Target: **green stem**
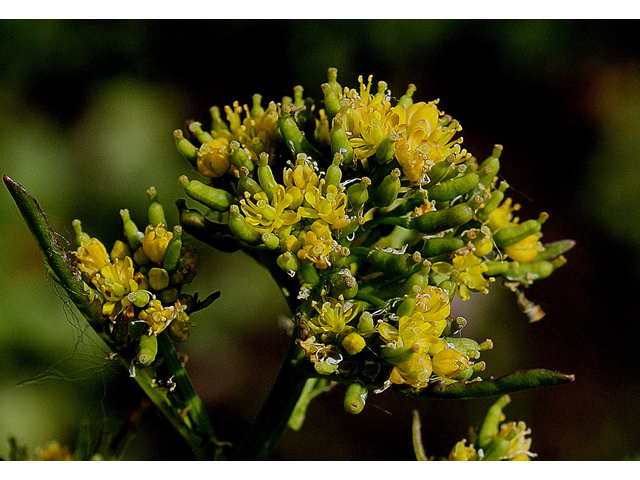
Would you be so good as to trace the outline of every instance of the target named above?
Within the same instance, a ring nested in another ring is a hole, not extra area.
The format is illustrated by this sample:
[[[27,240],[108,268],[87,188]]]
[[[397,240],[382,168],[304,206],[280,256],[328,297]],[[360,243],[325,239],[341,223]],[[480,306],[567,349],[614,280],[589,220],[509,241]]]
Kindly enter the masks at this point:
[[[286,355],[272,389],[251,428],[244,440],[232,454],[232,460],[266,460],[276,445],[284,430],[309,376],[295,363],[302,351],[295,342],[295,337],[293,335]]]
[[[211,460],[221,458],[221,444],[217,441],[201,400],[197,394],[179,358],[172,342],[166,331],[158,335],[158,350],[176,385],[177,392],[185,406],[182,412],[181,418],[188,419],[191,426],[187,435],[181,432],[190,445],[199,460]]]

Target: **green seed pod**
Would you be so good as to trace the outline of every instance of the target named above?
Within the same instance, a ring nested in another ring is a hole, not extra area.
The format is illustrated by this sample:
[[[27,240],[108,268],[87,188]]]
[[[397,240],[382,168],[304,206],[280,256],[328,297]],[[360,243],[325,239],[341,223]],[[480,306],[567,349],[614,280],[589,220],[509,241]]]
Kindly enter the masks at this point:
[[[120,215],[123,221],[123,227],[125,236],[130,247],[134,251],[141,247],[144,239],[144,233],[139,231],[135,223],[131,220],[129,210],[127,209],[120,210]]]
[[[478,185],[480,178],[476,172],[471,171],[461,176],[455,177],[433,186],[428,191],[429,199],[438,202],[445,202],[450,201],[460,195],[463,195],[470,191]]]
[[[342,93],[342,89],[341,85],[337,81],[337,76],[338,72],[335,67],[328,68],[327,76],[328,80],[327,84],[331,91],[339,97]]]
[[[149,286],[154,290],[159,291],[165,289],[169,284],[169,275],[167,271],[162,268],[158,268],[154,267],[149,270],[148,277]]]
[[[344,165],[351,165],[354,161],[354,150],[348,139],[346,132],[343,118],[339,117],[334,119],[332,128],[331,128],[330,133],[331,151],[333,155],[340,153],[343,157]]]
[[[174,272],[178,269],[180,262],[180,256],[182,248],[182,227],[179,225],[173,227],[173,234],[171,239],[167,245],[163,259],[162,265],[165,270],[170,274]]]
[[[516,243],[523,239],[540,231],[542,224],[548,219],[548,214],[544,212],[540,214],[539,219],[530,219],[520,224],[503,228],[493,234],[493,239],[496,245],[502,248]]]
[[[447,177],[453,172],[455,172],[456,165],[455,165],[453,157],[449,157],[442,162],[437,163],[429,170],[428,175],[428,180],[424,187],[424,188],[428,189],[442,181]]]
[[[477,444],[478,448],[485,450],[490,446],[499,431],[499,424],[502,418],[503,409],[511,402],[509,395],[503,395],[490,407],[478,432]]]
[[[339,93],[335,93],[327,82],[321,85],[324,96],[325,112],[326,112],[328,121],[331,123],[335,116],[340,110],[340,100]]]
[[[212,235],[229,235],[230,231],[227,224],[213,222],[206,218],[197,210],[186,208],[186,202],[182,199],[175,202],[179,212],[179,220],[181,225],[186,232],[201,240],[206,242]]]
[[[292,108],[284,104],[281,108],[281,113],[278,121],[278,125],[283,136],[286,145],[295,159],[299,153],[304,153],[313,160],[320,161],[321,155],[317,150],[309,141],[300,130],[292,114]]]
[[[295,274],[300,268],[300,264],[299,260],[296,255],[293,254],[289,251],[287,251],[278,256],[277,261],[277,265],[284,271],[291,275]]]
[[[359,414],[364,408],[366,400],[368,395],[368,391],[366,387],[359,383],[353,383],[348,386],[345,393],[344,402],[344,407],[347,412],[353,414]]]
[[[427,212],[417,217],[411,218],[409,222],[409,228],[417,230],[425,234],[433,234],[463,225],[471,220],[474,215],[474,209],[466,203],[462,203],[442,210]]]
[[[500,275],[505,279],[509,281],[516,281],[528,284],[534,281],[548,277],[554,270],[554,263],[544,260],[542,261],[522,263],[516,262],[510,262],[508,268]]]
[[[412,98],[414,93],[417,89],[415,85],[413,84],[409,84],[406,93],[398,100],[398,104],[402,106],[405,110],[409,108],[413,103],[413,99]]]
[[[398,132],[392,131],[389,137],[384,138],[379,144],[373,157],[378,163],[385,163],[389,161],[393,158],[394,152],[395,144],[399,138]]]
[[[416,264],[421,261],[421,255],[391,253],[379,250],[371,250],[367,257],[367,262],[369,263],[378,270],[393,276],[405,276],[407,277],[413,273],[416,268]]]
[[[184,132],[180,129],[176,129],[173,133],[175,144],[178,151],[194,168],[197,168],[197,157],[198,149],[188,140],[184,136]]]
[[[448,292],[450,298],[454,298],[453,297],[458,286],[455,280],[450,279],[446,279],[438,283],[438,288],[439,288]]]
[[[464,241],[458,237],[436,237],[432,238],[429,238],[425,240],[424,244],[420,250],[422,257],[427,258],[434,257],[450,253],[464,247]]]
[[[484,264],[488,269],[482,274],[486,277],[490,277],[500,275],[508,270],[511,262],[503,261],[499,261],[485,261]]]
[[[400,169],[395,168],[390,174],[386,176],[375,190],[372,199],[374,204],[379,207],[386,207],[392,204],[397,199],[401,184],[400,178],[401,174]]]
[[[302,131],[306,138],[314,138],[314,134],[318,123],[315,116],[313,112],[314,106],[314,101],[310,98],[306,98],[301,109],[296,116],[296,120],[298,124],[301,131]]]
[[[535,262],[545,260],[550,260],[555,258],[565,253],[570,250],[574,247],[576,242],[573,240],[562,240],[551,243],[544,244],[544,250],[538,253],[530,262]]]
[[[228,224],[231,231],[235,237],[244,242],[253,245],[260,243],[262,240],[262,236],[246,219],[240,212],[238,205],[231,205]]]
[[[388,364],[392,365],[396,365],[410,360],[415,352],[417,347],[411,346],[406,346],[404,347],[399,347],[395,348],[387,347],[382,348],[381,352],[381,356],[384,361]]]
[[[480,176],[480,184],[487,188],[487,189],[491,187],[492,183],[498,172],[500,167],[500,163],[499,159],[503,149],[502,145],[496,144],[493,149],[492,155],[483,161],[478,168],[478,173]]]
[[[346,299],[354,298],[357,294],[358,290],[358,284],[355,278],[348,269],[343,269],[333,274],[329,278],[331,295],[335,298],[337,298],[341,295]]]
[[[207,132],[202,129],[202,124],[199,122],[191,122],[188,127],[190,131],[196,135],[196,137],[201,144],[205,144],[214,140],[210,133]]]
[[[212,119],[212,132],[221,132],[225,130],[229,130],[229,125],[222,119],[220,109],[216,106],[212,106],[209,111],[211,115]]]
[[[398,294],[400,296],[412,295],[416,292],[415,289],[422,291],[428,284],[428,276],[431,268],[431,264],[428,260],[423,260],[419,271],[412,274],[400,288]]]
[[[502,202],[504,198],[506,189],[510,186],[506,182],[502,181],[498,189],[491,190],[489,198],[485,202],[484,206],[476,212],[477,219],[482,222],[486,222],[490,219],[490,214],[494,212]]]
[[[366,342],[360,333],[354,331],[345,336],[341,343],[342,346],[349,355],[355,355],[363,350],[366,346]]]
[[[263,233],[261,237],[263,242],[270,250],[274,250],[278,248],[280,244],[280,240],[278,236],[272,233],[266,232],[264,233]]]
[[[83,231],[82,232],[81,221],[75,218],[72,222],[72,226],[75,232],[76,236],[75,238],[76,244],[79,248],[83,243],[90,246],[91,242],[91,237]]]
[[[263,189],[261,187],[250,175],[250,171],[246,167],[242,167],[239,171],[240,176],[238,181],[237,190],[241,198],[245,196],[245,192],[248,192],[251,197],[252,197]]]
[[[213,210],[220,212],[227,211],[234,201],[233,195],[224,190],[212,187],[197,180],[189,180],[185,175],[179,176],[179,182],[183,187],[188,196]]]
[[[151,365],[154,361],[156,357],[158,349],[158,343],[156,335],[147,335],[145,334],[140,337],[139,344],[139,350],[137,355],[136,360],[138,364],[146,367]]]
[[[157,193],[156,189],[152,185],[147,191],[149,201],[148,212],[149,225],[155,227],[160,224],[166,228],[167,224],[164,212],[163,206],[158,202],[157,197]]]
[[[271,202],[275,193],[277,184],[272,171],[268,163],[269,158],[268,153],[264,152],[259,155],[259,165],[257,169],[258,181],[261,188],[265,191],[270,202]]]
[[[342,171],[340,166],[343,160],[343,156],[339,153],[336,153],[332,163],[327,169],[325,177],[325,184],[323,188],[325,195],[326,193],[326,189],[330,184],[338,188],[342,177]]]
[[[364,335],[367,335],[373,332],[375,325],[372,315],[369,312],[365,311],[360,315],[357,327],[358,332]]]
[[[356,212],[360,211],[361,207],[368,201],[369,196],[368,189],[371,184],[371,180],[367,177],[363,177],[360,182],[352,184],[346,189],[346,191],[350,207],[352,212]]]
[[[152,297],[148,291],[139,289],[136,291],[131,292],[127,295],[127,299],[135,306],[140,308],[144,308],[148,304]]]
[[[245,149],[241,145],[238,141],[234,140],[230,142],[229,146],[231,154],[230,159],[231,163],[240,169],[244,167],[250,172],[254,170],[254,164],[249,157]]]
[[[493,342],[490,340],[486,340],[480,344],[473,340],[468,338],[446,337],[447,343],[453,344],[456,351],[472,359],[476,359],[480,357],[480,352],[493,348]]]
[[[403,300],[400,304],[396,310],[396,314],[400,317],[405,316],[411,316],[415,308],[417,297],[415,293],[409,295],[405,298]]]
[[[487,449],[484,456],[483,456],[482,460],[487,461],[497,461],[501,460],[506,457],[511,447],[511,442],[507,438],[496,436]]]

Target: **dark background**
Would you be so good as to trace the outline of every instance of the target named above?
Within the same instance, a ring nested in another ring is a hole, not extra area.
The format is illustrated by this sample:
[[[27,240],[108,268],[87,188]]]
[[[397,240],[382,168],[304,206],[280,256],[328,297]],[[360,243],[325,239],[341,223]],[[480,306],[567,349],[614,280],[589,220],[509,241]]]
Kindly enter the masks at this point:
[[[465,147],[482,160],[497,142],[504,146],[500,176],[508,181],[523,220],[548,211],[544,241],[572,238],[578,242],[564,267],[526,292],[548,313],[542,321],[529,325],[512,295],[496,283],[488,295],[455,304],[453,313],[468,318],[467,337],[494,340],[495,349],[482,355],[488,364],[486,375],[501,375],[520,368],[546,368],[577,375],[572,385],[513,394],[506,412],[508,420],[524,420],[533,432],[532,450],[545,460],[620,460],[640,452],[640,433],[637,324],[640,257],[640,152],[640,52],[636,21],[424,20],[99,21],[4,21],[0,21],[0,168],[36,196],[57,232],[71,240],[71,220],[81,218],[85,230],[110,246],[120,235],[118,210],[128,208],[144,224],[147,186],[156,185],[172,224],[178,219],[171,203],[183,194],[176,180],[181,173],[193,174],[174,148],[171,132],[190,117],[208,124],[210,106],[250,102],[252,93],[261,93],[266,101],[278,101],[298,84],[319,101],[328,66],[338,68],[340,84],[356,88],[358,75],[385,81],[398,98],[410,82],[418,86],[415,101],[440,100],[439,107],[462,123]],[[107,352],[76,313],[57,296],[53,283],[47,279],[40,256],[8,193],[0,194],[0,434],[0,456],[8,452],[7,436],[13,435],[32,449],[54,439],[72,445],[82,422],[114,432],[142,398],[137,386],[115,365],[104,360]],[[188,370],[221,438],[237,442],[257,412],[275,376],[287,342],[279,320],[288,311],[269,275],[241,254],[225,255],[201,246],[202,268],[193,289],[204,295],[220,288],[223,297],[193,318],[198,324],[184,348],[189,356]],[[351,417],[342,408],[342,386],[314,400],[301,432],[286,432],[272,458],[299,460],[412,460],[411,409],[421,411],[426,452],[439,458],[481,420],[493,400],[447,401],[413,399],[390,393],[371,395],[363,414]],[[123,455],[129,459],[189,459],[189,449],[152,407]]]

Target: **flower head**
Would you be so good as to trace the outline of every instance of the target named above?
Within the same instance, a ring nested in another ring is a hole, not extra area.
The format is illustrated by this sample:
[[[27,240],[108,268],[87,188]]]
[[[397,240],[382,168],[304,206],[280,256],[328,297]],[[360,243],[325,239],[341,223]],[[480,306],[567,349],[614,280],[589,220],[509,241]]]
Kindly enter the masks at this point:
[[[109,256],[104,245],[97,238],[92,238],[90,244],[85,244],[83,241],[75,253],[75,255],[78,260],[78,267],[83,273],[87,274],[89,278],[93,277],[97,272],[110,262]]]
[[[146,227],[142,248],[146,257],[154,263],[161,266],[167,246],[173,235],[171,231],[170,233],[162,224],[155,226],[150,225]]]
[[[107,301],[103,304],[102,313],[113,320],[125,308],[132,304],[127,298],[128,294],[138,289],[138,284],[134,278],[135,274],[133,263],[130,257],[125,257],[125,260],[117,259],[113,263],[109,263],[103,266],[92,278],[92,282]]]

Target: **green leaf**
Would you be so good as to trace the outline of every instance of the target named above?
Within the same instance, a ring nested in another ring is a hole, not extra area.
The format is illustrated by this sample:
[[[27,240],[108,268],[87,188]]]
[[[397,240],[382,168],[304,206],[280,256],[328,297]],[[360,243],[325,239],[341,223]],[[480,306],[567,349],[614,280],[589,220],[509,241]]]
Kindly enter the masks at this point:
[[[438,382],[429,387],[419,391],[418,396],[437,398],[454,398],[461,399],[466,398],[487,397],[501,395],[523,390],[560,385],[570,383],[575,379],[574,375],[569,375],[542,369],[534,369],[532,370],[521,370],[496,378],[491,377],[481,381],[461,381],[447,385],[444,381]]]

